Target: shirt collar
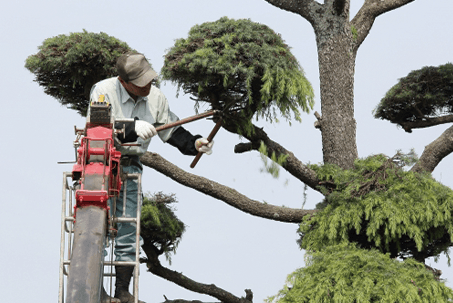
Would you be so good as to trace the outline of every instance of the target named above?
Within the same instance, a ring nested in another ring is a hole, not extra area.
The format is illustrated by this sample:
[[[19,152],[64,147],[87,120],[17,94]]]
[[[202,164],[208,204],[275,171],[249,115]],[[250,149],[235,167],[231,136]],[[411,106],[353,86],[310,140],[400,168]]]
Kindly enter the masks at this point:
[[[117,80],[117,85],[119,86],[120,92],[121,100],[120,100],[123,104],[130,100],[135,103],[135,100],[131,97],[127,91],[123,86],[119,80]],[[138,103],[142,101],[146,102],[148,99],[148,97],[141,97],[139,96],[137,100],[137,104]]]

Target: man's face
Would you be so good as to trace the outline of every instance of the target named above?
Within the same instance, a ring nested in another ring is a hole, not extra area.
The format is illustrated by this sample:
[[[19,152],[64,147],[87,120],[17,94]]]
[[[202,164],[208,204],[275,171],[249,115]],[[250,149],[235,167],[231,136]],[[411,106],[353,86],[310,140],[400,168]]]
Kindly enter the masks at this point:
[[[147,86],[141,87],[137,86],[131,83],[127,83],[127,90],[133,94],[137,96],[145,97],[146,96],[149,94],[152,82],[151,82],[146,85]]]

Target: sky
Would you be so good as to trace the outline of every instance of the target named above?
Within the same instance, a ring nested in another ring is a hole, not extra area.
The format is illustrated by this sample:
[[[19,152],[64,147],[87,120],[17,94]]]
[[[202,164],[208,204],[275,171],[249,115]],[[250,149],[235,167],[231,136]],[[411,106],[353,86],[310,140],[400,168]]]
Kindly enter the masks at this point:
[[[298,15],[281,10],[262,0],[199,0],[135,1],[121,2],[116,0],[42,1],[20,0],[5,2],[0,12],[1,68],[0,81],[3,95],[1,103],[4,109],[1,120],[1,185],[0,240],[3,248],[0,252],[2,302],[54,302],[58,296],[58,285],[62,173],[71,170],[71,165],[57,165],[58,161],[74,160],[74,126],[83,127],[86,121],[76,113],[61,106],[33,81],[34,77],[24,66],[26,58],[35,53],[46,38],[86,30],[90,32],[104,32],[125,42],[131,47],[145,54],[158,72],[162,68],[164,52],[174,44],[175,39],[187,37],[189,29],[194,25],[217,20],[224,16],[235,19],[244,18],[267,25],[282,36],[304,69],[315,90],[316,100],[315,110],[321,113],[319,98],[319,76],[314,32],[309,23]],[[219,201],[178,184],[149,168],[144,168],[143,191],[175,193],[178,200],[176,214],[188,227],[170,267],[163,257],[161,263],[199,282],[216,285],[240,297],[245,295],[244,289],[252,289],[255,302],[261,302],[269,296],[275,295],[283,287],[287,275],[304,265],[304,252],[297,247],[297,225],[271,221],[245,214]],[[391,156],[399,150],[406,152],[413,148],[420,155],[426,145],[438,137],[450,125],[443,125],[407,133],[386,121],[373,119],[372,111],[389,88],[411,71],[426,66],[437,66],[452,61],[453,31],[452,0],[420,0],[378,17],[357,55],[355,81],[355,114],[357,122],[357,144],[360,157],[381,153]],[[260,172],[263,165],[257,152],[236,155],[233,151],[235,145],[243,140],[221,129],[216,137],[212,155],[203,157],[194,169],[188,168],[193,158],[179,154],[177,150],[157,139],[150,144],[149,151],[156,152],[183,169],[231,187],[253,199],[277,205],[298,208],[304,204],[304,185],[282,170],[279,180]],[[303,122],[271,124],[261,121],[256,122],[276,141],[292,152],[304,163],[318,163],[322,161],[321,133],[312,126],[316,119],[313,113],[302,115]],[[212,301],[216,299],[187,291],[146,271],[142,264],[140,279],[140,298],[147,302],[164,302],[163,298]],[[181,118],[194,115],[194,102],[187,95],[179,94],[171,83],[164,83],[161,88],[169,100],[171,109]],[[449,155],[434,171],[433,177],[448,186],[453,188],[453,156]],[[427,264],[442,270],[448,286],[453,288],[453,270],[442,256],[437,263],[430,259]],[[197,121],[185,126],[193,133],[207,136],[214,125],[211,121]],[[319,193],[309,190],[304,208],[311,209],[323,198]],[[364,1],[351,0],[351,18],[358,10]]]

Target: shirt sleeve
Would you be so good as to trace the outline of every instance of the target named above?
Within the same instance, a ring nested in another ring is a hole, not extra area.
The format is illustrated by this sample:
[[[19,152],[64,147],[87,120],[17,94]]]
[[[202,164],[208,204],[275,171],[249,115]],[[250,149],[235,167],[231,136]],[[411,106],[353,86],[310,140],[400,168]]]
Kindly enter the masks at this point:
[[[166,142],[175,147],[183,154],[186,155],[192,155],[194,156],[198,154],[198,152],[195,147],[195,141],[203,136],[199,135],[193,136],[190,132],[186,130],[181,126],[180,126],[173,132],[171,136]]]
[[[164,94],[159,90],[158,103],[159,104],[157,112],[155,116],[156,121],[154,125],[156,127],[167,124],[175,122],[179,120],[179,117],[170,110],[168,101]],[[172,134],[179,126],[177,126],[172,128],[160,131],[157,133],[163,142],[167,142],[169,138],[170,138]]]

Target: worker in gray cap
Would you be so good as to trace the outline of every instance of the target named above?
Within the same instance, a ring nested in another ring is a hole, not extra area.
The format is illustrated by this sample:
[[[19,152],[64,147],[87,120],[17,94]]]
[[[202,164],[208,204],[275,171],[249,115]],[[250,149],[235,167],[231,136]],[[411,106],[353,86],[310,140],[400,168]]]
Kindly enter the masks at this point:
[[[97,101],[101,97],[111,104],[111,111],[115,119],[134,118],[135,124],[127,129],[126,137],[130,141],[136,139],[141,146],[122,146],[117,148],[121,153],[121,164],[125,173],[142,173],[142,165],[139,158],[147,151],[152,137],[158,135],[161,140],[177,148],[185,155],[196,155],[199,151],[211,155],[213,143],[198,135],[194,136],[180,125],[157,133],[155,127],[180,120],[170,109],[165,95],[152,83],[157,80],[157,75],[143,54],[137,53],[127,53],[118,58],[116,65],[119,76],[103,80],[94,85],[90,94],[90,101]],[[132,223],[118,223],[118,233],[116,238],[115,251],[116,261],[135,261],[135,239],[136,225]],[[129,286],[133,271],[133,266],[116,266],[115,299],[108,296],[104,290],[101,302],[134,302],[134,298],[129,291]],[[117,218],[125,212],[127,217],[136,217],[136,213],[141,201],[137,201],[137,183],[127,181],[126,210],[122,209],[123,203],[118,203],[115,211]],[[118,199],[122,201],[123,189]]]

